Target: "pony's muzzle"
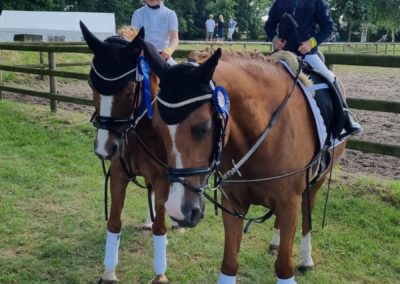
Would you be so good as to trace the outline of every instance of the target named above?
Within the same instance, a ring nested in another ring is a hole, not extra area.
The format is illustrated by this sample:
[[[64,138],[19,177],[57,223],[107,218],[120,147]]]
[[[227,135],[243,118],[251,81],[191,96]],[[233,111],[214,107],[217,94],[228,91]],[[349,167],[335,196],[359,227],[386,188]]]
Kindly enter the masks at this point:
[[[195,227],[200,221],[204,216],[204,206],[201,207],[203,208],[197,207],[188,207],[182,208],[182,212],[184,216],[184,220],[175,220],[172,216],[171,219],[179,224],[179,226],[184,227]]]
[[[107,143],[99,143],[98,139],[95,139],[94,144],[94,149],[95,153],[100,159],[105,160],[110,160],[115,157],[120,153],[121,147],[120,143],[118,143],[118,140],[110,141],[105,142]]]

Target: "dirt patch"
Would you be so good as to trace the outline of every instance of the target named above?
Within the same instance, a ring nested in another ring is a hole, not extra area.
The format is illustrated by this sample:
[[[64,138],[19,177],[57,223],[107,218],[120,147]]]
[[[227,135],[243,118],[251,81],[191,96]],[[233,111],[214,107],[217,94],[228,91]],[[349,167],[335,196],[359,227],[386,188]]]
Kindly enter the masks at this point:
[[[348,97],[355,98],[360,98],[375,99],[400,102],[400,69],[380,68],[364,68],[346,67],[342,66],[334,70],[338,77],[343,83],[346,89]],[[352,179],[361,176],[373,176],[386,179],[395,179],[400,180],[400,159],[395,157],[372,154],[368,154],[357,151],[347,150],[345,157],[340,162],[342,169],[342,175],[344,179]],[[400,145],[400,115],[387,113],[375,112],[370,112],[359,110],[353,110],[365,130],[357,137],[358,139]],[[72,83],[62,83],[58,85],[58,92],[64,95],[91,99],[91,90],[86,81],[75,81]],[[38,104],[49,105],[49,101],[45,99],[35,98],[27,96],[5,94],[4,97],[9,99]],[[59,108],[88,113],[88,115],[93,111],[93,107],[80,106],[73,104],[63,103],[59,103]],[[48,81],[35,80],[35,86],[29,86],[37,90],[49,91]]]

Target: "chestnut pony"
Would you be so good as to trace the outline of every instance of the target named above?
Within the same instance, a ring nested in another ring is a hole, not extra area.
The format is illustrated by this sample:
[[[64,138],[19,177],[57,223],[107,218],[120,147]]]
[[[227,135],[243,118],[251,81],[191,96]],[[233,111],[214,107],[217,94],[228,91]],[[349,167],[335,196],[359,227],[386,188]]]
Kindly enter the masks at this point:
[[[166,198],[161,195],[169,188],[169,182],[165,176],[165,169],[152,159],[146,151],[150,151],[160,158],[166,160],[164,148],[159,137],[151,126],[151,121],[147,116],[144,106],[144,100],[141,89],[142,82],[137,82],[136,77],[138,59],[142,49],[137,36],[131,42],[119,37],[110,37],[103,41],[99,40],[81,21],[81,28],[83,36],[94,55],[90,76],[90,85],[93,91],[95,110],[92,121],[97,130],[97,134],[94,144],[95,153],[103,160],[111,160],[110,173],[111,207],[109,219],[107,225],[107,235],[104,265],[105,269],[99,283],[118,283],[115,271],[118,261],[118,253],[122,223],[121,216],[128,182],[138,175],[143,176],[147,185],[152,187],[155,192],[155,218],[152,228],[154,247],[154,268],[156,275],[151,283],[167,283],[168,280],[165,275],[166,265],[166,235],[165,212],[164,203]],[[157,91],[158,79],[153,74],[150,78],[150,89],[152,98]],[[135,30],[130,30],[132,37],[136,35]],[[142,30],[139,35],[143,36]]]
[[[217,173],[221,190],[225,236],[224,254],[218,283],[235,283],[239,265],[237,260],[241,242],[244,222],[242,218],[252,204],[265,206],[273,211],[276,217],[274,238],[271,244],[278,250],[275,268],[278,283],[294,283],[294,269],[291,256],[297,221],[300,207],[303,215],[301,248],[302,258],[301,267],[312,267],[309,215],[315,203],[316,193],[324,181],[327,171],[306,191],[306,172],[312,180],[318,168],[315,163],[320,147],[311,110],[301,90],[280,62],[269,60],[256,55],[226,52],[221,56],[220,48],[199,66],[189,63],[167,66],[150,44],[144,43],[144,52],[152,70],[157,74],[160,80],[160,90],[153,120],[153,125],[163,139],[167,154],[171,184],[165,206],[169,216],[183,226],[195,227],[202,217],[204,199],[211,175]],[[333,160],[335,163],[344,151],[345,141],[340,141],[334,151]],[[242,164],[238,162],[249,153],[249,158]],[[217,85],[214,92],[211,80]],[[265,132],[267,137],[259,139]],[[258,142],[258,147],[250,150]]]

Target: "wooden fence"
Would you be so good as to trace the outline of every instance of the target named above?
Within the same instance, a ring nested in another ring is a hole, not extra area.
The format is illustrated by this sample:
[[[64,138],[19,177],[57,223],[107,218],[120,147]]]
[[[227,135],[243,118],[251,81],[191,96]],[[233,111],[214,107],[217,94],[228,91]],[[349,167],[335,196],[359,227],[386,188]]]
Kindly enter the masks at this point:
[[[57,84],[56,77],[68,78],[82,80],[88,80],[89,76],[85,73],[81,73],[57,70],[57,66],[61,67],[83,65],[88,65],[90,62],[70,63],[56,64],[56,53],[79,53],[92,54],[87,46],[76,44],[70,45],[48,44],[20,44],[8,43],[6,44],[0,44],[0,100],[2,91],[50,99],[51,112],[56,112],[58,101],[66,102],[84,105],[92,105],[92,101],[87,99],[65,96],[57,94]],[[400,68],[400,56],[367,54],[326,53],[325,57],[327,64],[331,68],[335,65],[350,65],[363,66],[386,67]],[[42,76],[49,76],[50,89],[49,92],[36,91],[8,86],[3,85],[1,73],[3,71],[16,72],[30,74],[36,74]],[[28,51],[34,51],[48,54],[48,66],[45,67],[42,60],[38,65],[13,66],[2,64],[1,57],[1,50]],[[400,114],[400,103],[387,101],[349,98],[348,103],[351,108],[373,111],[389,112]],[[373,153],[396,156],[400,158],[400,145],[384,144],[352,139],[348,144],[348,148]],[[185,58],[189,54],[190,50],[184,48],[184,43],[181,48],[173,55],[177,58]]]

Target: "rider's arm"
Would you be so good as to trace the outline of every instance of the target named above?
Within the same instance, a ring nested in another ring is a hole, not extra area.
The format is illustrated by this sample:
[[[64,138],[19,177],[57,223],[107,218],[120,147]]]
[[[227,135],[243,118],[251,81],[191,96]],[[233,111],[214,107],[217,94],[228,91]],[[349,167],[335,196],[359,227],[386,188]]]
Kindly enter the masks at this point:
[[[277,27],[280,21],[280,16],[282,16],[278,13],[278,9],[275,1],[268,14],[268,18],[264,25],[264,29],[267,35],[269,40],[273,41],[274,39],[277,35]]]
[[[314,37],[317,45],[318,45],[326,41],[331,37],[334,30],[334,24],[330,14],[329,7],[326,1],[324,0],[318,0],[317,2],[316,0],[315,14],[319,27],[319,31]]]

